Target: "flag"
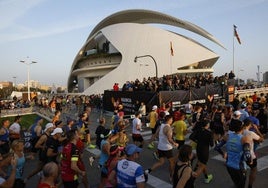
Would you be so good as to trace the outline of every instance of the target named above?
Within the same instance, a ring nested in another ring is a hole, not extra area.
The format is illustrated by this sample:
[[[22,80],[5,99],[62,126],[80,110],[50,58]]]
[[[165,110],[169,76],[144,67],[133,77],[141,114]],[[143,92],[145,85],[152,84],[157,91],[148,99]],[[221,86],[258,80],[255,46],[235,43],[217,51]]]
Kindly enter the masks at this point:
[[[241,42],[238,34],[236,28],[238,27],[234,25],[233,24],[234,28],[234,35],[237,39],[238,43],[241,44]]]
[[[172,42],[170,40],[170,48],[171,56],[174,56],[173,45],[172,47]]]

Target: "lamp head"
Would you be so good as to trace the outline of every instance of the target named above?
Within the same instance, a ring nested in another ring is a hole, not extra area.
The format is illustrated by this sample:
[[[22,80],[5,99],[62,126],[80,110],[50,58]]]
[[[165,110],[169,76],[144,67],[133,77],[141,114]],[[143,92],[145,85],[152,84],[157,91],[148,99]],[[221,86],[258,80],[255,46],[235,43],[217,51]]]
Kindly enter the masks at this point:
[[[137,61],[137,55],[134,59],[135,64]]]

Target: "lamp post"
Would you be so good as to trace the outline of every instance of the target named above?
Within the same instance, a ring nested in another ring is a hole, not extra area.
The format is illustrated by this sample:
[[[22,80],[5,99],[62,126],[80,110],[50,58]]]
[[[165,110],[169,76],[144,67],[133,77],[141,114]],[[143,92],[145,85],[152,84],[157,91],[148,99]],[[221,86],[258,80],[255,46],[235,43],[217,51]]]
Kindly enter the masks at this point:
[[[13,75],[14,83],[13,85],[14,89],[16,89],[16,78],[18,77],[14,76]]]
[[[156,78],[158,78],[158,69],[157,64],[154,58],[150,55],[144,55],[142,56],[137,56],[134,58],[134,62],[136,63],[138,58],[148,57],[152,58],[153,62],[154,60],[156,74]]]
[[[29,84],[30,78],[30,65],[33,64],[38,63],[34,61],[31,61],[27,60],[29,61],[23,60],[22,60],[19,62],[26,64],[27,66],[27,80],[28,94],[28,101],[30,102],[31,101],[30,94],[30,82]],[[28,56],[27,59],[29,58]]]

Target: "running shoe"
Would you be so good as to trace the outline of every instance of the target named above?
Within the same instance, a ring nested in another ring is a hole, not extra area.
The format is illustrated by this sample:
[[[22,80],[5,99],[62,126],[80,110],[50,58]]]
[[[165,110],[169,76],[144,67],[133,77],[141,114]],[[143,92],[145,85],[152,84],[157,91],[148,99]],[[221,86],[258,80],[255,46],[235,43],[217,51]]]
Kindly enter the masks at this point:
[[[154,149],[154,145],[155,144],[151,143],[149,144],[148,145],[149,150],[150,149]]]
[[[159,160],[159,157],[157,152],[153,152],[153,155],[156,160]]]
[[[147,175],[152,171],[149,169],[148,169],[144,171],[144,174]]]
[[[213,175],[211,174],[209,174],[207,179],[206,177],[204,180],[204,182],[208,184],[209,183],[212,181],[213,177]]]
[[[92,149],[96,148],[96,145],[90,144],[89,143],[87,147],[90,149]]]

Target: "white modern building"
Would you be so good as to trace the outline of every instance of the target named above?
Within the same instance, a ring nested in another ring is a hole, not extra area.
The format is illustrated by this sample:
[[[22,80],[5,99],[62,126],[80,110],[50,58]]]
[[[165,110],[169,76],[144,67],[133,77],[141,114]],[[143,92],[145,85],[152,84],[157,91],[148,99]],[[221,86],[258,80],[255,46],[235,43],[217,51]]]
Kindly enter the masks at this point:
[[[121,87],[127,81],[133,81],[139,79],[158,76],[159,77],[170,74],[192,72],[213,72],[213,66],[219,57],[216,53],[192,39],[175,32],[158,28],[156,24],[162,24],[182,28],[195,33],[223,47],[213,36],[203,29],[189,22],[158,12],[147,10],[125,10],[111,15],[102,20],[92,31],[74,59],[68,80],[68,91],[72,93],[75,89],[88,95],[102,93],[107,89],[112,89],[115,82]]]

